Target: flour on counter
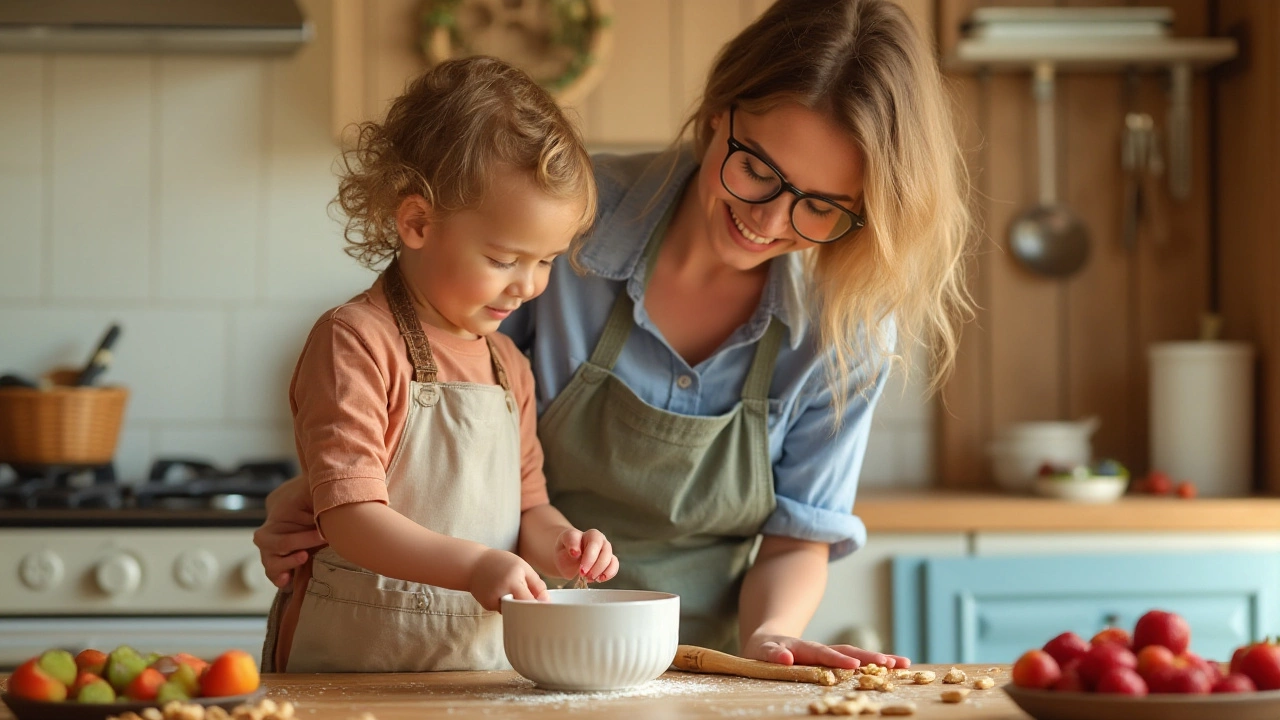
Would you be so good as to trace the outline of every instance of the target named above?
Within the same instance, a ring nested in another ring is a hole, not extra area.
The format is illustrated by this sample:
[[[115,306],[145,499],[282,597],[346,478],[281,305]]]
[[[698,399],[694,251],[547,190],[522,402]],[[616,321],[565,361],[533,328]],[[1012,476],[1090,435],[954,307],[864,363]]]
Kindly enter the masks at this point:
[[[718,695],[741,692],[745,689],[740,679],[734,678],[701,675],[688,678],[660,678],[637,687],[624,690],[593,692],[569,692],[544,690],[523,679],[513,680],[506,690],[485,690],[469,693],[467,697],[482,701],[572,708],[585,707],[617,700],[658,698],[683,696],[713,698]],[[765,685],[769,690],[797,697],[797,702],[813,694],[813,686],[796,683],[770,683]],[[761,683],[753,683],[749,691],[761,692]]]

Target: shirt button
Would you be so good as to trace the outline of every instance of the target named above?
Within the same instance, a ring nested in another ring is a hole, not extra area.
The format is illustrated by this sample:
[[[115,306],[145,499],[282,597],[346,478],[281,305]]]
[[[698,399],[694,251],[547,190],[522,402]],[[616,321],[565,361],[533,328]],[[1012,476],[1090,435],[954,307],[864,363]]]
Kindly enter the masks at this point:
[[[692,383],[691,377],[687,375],[680,375],[677,379],[676,384],[682,389],[686,389],[690,387]]]

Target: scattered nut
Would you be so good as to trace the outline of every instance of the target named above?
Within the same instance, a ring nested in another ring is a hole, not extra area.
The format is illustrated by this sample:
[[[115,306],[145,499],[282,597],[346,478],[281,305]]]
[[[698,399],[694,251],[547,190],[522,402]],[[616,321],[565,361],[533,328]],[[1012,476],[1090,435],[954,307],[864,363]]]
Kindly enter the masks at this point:
[[[885,682],[884,678],[873,675],[864,675],[859,677],[858,684],[861,689],[866,690],[872,690],[879,689]]]
[[[856,700],[847,700],[839,703],[831,707],[830,714],[834,715],[853,716],[859,714],[863,706],[863,702]]]
[[[987,669],[987,672],[991,674],[997,674],[1001,671],[1000,668],[996,667],[992,667]]]
[[[224,708],[214,705],[206,708],[205,713],[205,720],[230,720],[231,716]],[[290,709],[292,712],[292,708],[290,705]]]
[[[961,684],[965,682],[967,678],[967,676],[965,672],[953,666],[945,675],[942,680],[943,683],[952,684]]]
[[[855,669],[834,668],[830,669],[836,678],[838,683],[842,683],[850,680],[858,676],[859,672]]]
[[[863,667],[863,673],[867,675],[880,676],[884,676],[888,674],[888,668],[873,663],[869,663]]]
[[[823,700],[815,700],[810,703],[808,707],[809,714],[816,715],[822,715],[828,713],[829,707]]]
[[[915,703],[905,703],[886,705],[880,709],[881,716],[899,716],[914,715],[916,710]]]
[[[942,691],[941,696],[941,700],[946,703],[962,703],[970,692],[968,688],[957,688]]]
[[[164,715],[159,708],[153,707],[143,708],[140,714],[143,720],[165,720]]]
[[[977,689],[983,690],[992,688],[995,684],[994,680],[992,678],[984,676],[976,679],[973,682],[973,687]]]
[[[868,701],[864,703],[860,712],[864,715],[875,715],[879,713],[883,704],[868,700]]]
[[[823,696],[818,700],[830,707],[844,701],[845,698],[836,694],[827,694]]]
[[[893,672],[896,679],[901,680],[910,680],[914,675],[913,671],[904,669],[898,669]]]
[[[918,685],[924,685],[933,683],[936,678],[935,672],[931,671],[919,671],[914,674],[914,683]]]
[[[895,691],[896,687],[893,683],[886,680],[878,689],[879,691],[884,692],[890,692]]]

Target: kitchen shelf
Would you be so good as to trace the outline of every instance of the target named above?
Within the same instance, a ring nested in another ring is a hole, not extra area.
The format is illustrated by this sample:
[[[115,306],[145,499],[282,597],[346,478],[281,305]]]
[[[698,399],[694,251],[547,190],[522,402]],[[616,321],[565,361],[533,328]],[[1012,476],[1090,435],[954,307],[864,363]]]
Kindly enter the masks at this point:
[[[945,69],[957,71],[1030,71],[1040,63],[1051,63],[1058,72],[1092,72],[1137,69],[1159,70],[1181,65],[1203,69],[1234,58],[1239,50],[1234,38],[1143,38],[1123,39],[1112,37],[1100,38],[1056,38],[960,39],[954,53],[945,60]]]

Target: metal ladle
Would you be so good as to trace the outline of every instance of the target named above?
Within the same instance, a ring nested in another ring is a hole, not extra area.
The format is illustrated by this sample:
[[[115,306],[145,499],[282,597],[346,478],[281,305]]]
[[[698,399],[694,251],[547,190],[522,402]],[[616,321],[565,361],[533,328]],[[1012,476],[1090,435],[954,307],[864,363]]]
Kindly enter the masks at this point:
[[[1033,89],[1037,105],[1039,164],[1039,204],[1022,212],[1013,222],[1010,232],[1011,252],[1017,260],[1031,271],[1053,277],[1067,277],[1082,268],[1089,256],[1089,241],[1087,229],[1077,215],[1056,201],[1054,113],[1054,66],[1048,62],[1036,65]]]

